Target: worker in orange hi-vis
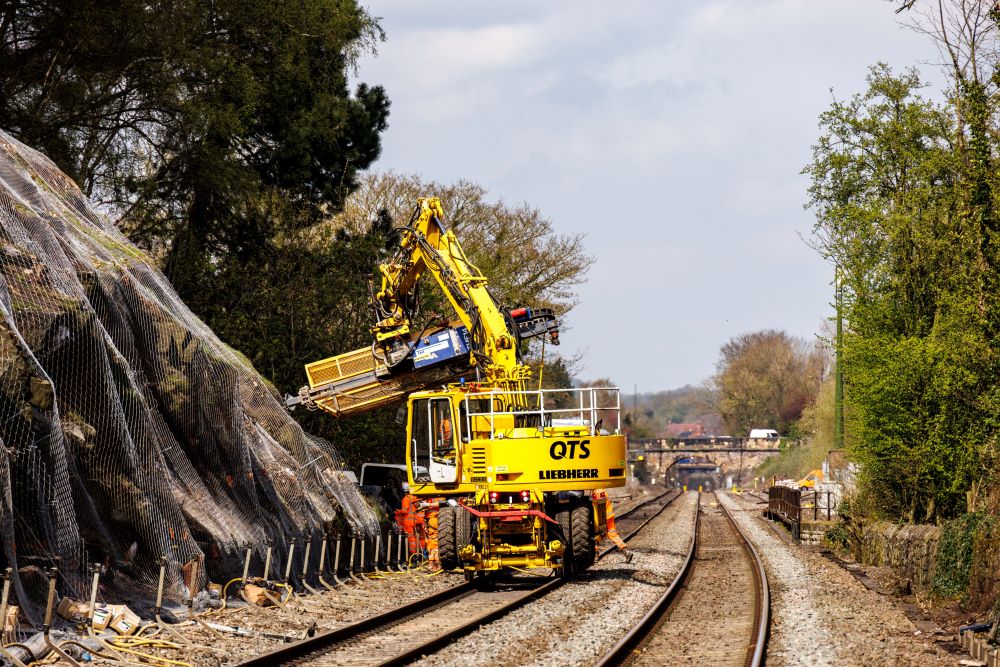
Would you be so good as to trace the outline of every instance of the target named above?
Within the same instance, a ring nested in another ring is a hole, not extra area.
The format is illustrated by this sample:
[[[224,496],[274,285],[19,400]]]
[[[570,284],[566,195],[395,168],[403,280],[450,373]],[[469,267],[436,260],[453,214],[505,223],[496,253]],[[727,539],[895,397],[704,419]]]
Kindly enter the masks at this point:
[[[450,418],[446,416],[440,421],[439,428],[440,446],[447,446],[452,444],[452,438],[453,430]]]
[[[420,506],[425,516],[426,540],[426,545],[428,553],[428,561],[430,570],[435,572],[441,570],[441,566],[439,554],[438,535],[438,517],[441,504],[446,499],[442,498],[431,498],[423,501]]]
[[[424,513],[418,509],[419,499],[410,493],[408,483],[403,483],[403,489],[406,494],[402,500],[401,509],[395,512],[396,521],[407,537],[408,555],[420,552],[422,548],[421,534],[424,522]]]
[[[595,500],[603,500],[605,504],[607,536],[618,548],[620,552],[624,555],[626,564],[633,560],[633,554],[627,547],[624,541],[618,533],[615,523],[615,517],[612,503],[610,498],[604,489],[599,489],[594,491],[593,496]]]
[[[438,517],[439,511],[437,502],[431,502],[425,511],[426,517],[426,526],[428,559],[429,569],[433,572],[441,570],[438,543]]]

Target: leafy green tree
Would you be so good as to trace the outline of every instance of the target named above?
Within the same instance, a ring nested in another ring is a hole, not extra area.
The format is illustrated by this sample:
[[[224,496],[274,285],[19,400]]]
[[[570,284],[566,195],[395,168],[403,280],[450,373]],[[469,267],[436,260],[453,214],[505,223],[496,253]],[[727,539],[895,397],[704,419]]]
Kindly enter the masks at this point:
[[[356,174],[377,158],[390,104],[382,88],[359,84],[351,95],[347,75],[361,48],[371,47],[382,35],[376,21],[353,1],[303,0],[275,3],[258,0],[166,0],[154,2],[79,0],[40,3],[15,0],[0,8],[0,123],[23,141],[46,153],[90,194],[104,201],[134,241],[163,256],[166,272],[182,296],[200,312],[203,304],[201,285],[222,257],[247,262],[263,250],[277,231],[276,224],[311,224],[327,211],[337,210],[356,185]]]
[[[996,255],[989,243],[995,175],[984,172],[977,136],[971,109],[985,102],[973,87],[959,87],[951,108],[933,104],[919,95],[922,83],[914,70],[896,76],[886,65],[871,67],[867,91],[846,102],[836,102],[820,118],[821,136],[806,172],[811,176],[810,201],[817,215],[816,248],[839,266],[845,287],[844,312],[848,325],[843,345],[849,443],[862,468],[863,488],[872,506],[885,516],[916,521],[952,516],[965,510],[965,490],[988,475],[995,460],[997,351],[991,323],[995,289],[990,276]],[[958,124],[954,111],[961,106],[966,120]]]
[[[364,345],[368,330],[367,284],[386,229],[368,223],[362,233],[348,236],[314,229],[316,222],[339,210],[357,184],[357,175],[377,158],[390,104],[382,88],[360,84],[351,92],[347,77],[361,52],[374,46],[383,35],[376,20],[351,0],[294,0],[278,3],[255,0],[169,0],[152,2],[79,0],[38,3],[15,0],[0,5],[0,125],[50,157],[113,215],[131,238],[159,258],[182,298],[229,343],[241,351],[282,390],[293,392],[303,380],[302,363]],[[348,457],[394,425],[394,411],[345,422],[302,413],[306,427],[333,439]]]
[[[382,210],[399,226],[407,222],[419,197],[437,196],[441,199],[447,218],[445,222],[457,235],[465,251],[488,279],[499,300],[510,306],[552,307],[562,315],[576,304],[576,287],[584,281],[595,259],[586,252],[583,234],[561,234],[556,231],[552,220],[536,208],[524,203],[513,205],[501,200],[490,201],[487,189],[478,184],[464,180],[449,184],[427,181],[416,175],[403,175],[389,171],[367,173],[359,178],[359,188],[347,199],[343,211],[328,222],[331,226],[353,233],[362,232]]]

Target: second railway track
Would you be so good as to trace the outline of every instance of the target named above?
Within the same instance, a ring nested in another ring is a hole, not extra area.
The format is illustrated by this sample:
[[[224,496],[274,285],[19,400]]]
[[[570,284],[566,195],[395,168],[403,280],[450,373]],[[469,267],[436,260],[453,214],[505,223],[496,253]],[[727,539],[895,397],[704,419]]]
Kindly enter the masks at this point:
[[[239,664],[246,667],[261,665],[285,664],[322,666],[329,665],[406,665],[440,649],[449,643],[553,591],[564,583],[563,579],[536,577],[518,577],[483,589],[471,584],[463,584],[337,629],[321,633],[309,639],[276,648]],[[621,514],[618,519],[624,539],[628,541],[680,496],[680,492],[666,491]],[[598,558],[603,558],[616,547],[603,550]]]

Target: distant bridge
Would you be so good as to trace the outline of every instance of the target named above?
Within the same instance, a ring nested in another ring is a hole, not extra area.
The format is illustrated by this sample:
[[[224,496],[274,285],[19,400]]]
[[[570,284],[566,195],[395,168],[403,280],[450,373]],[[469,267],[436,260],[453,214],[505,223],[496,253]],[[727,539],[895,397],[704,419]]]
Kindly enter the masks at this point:
[[[660,481],[691,487],[710,480],[711,486],[717,488],[723,484],[727,476],[732,476],[736,482],[740,483],[751,475],[753,470],[767,458],[781,451],[779,439],[756,438],[737,438],[722,436],[679,439],[634,439],[629,441],[628,458],[630,463],[635,464],[642,458],[652,476],[661,476]]]

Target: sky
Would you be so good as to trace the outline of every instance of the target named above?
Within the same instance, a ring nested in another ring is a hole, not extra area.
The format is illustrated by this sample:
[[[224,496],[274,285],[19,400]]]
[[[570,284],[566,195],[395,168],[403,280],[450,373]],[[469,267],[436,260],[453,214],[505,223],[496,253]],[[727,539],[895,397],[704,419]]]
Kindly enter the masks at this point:
[[[831,314],[832,268],[807,244],[814,218],[805,208],[808,179],[800,174],[819,135],[817,118],[833,101],[863,91],[868,66],[882,60],[898,70],[936,60],[933,43],[899,23],[892,4],[883,0],[665,0],[505,2],[386,0],[367,6],[386,30],[387,40],[359,63],[356,79],[385,86],[393,106],[376,169],[418,174],[441,183],[470,179],[489,189],[491,197],[535,206],[553,221],[558,233],[582,233],[596,262],[578,291],[581,303],[566,316],[560,353],[583,353],[581,379],[609,378],[628,391],[650,392],[703,382],[714,373],[720,345],[737,334],[771,327],[813,339]],[[921,67],[934,80],[934,66]]]

